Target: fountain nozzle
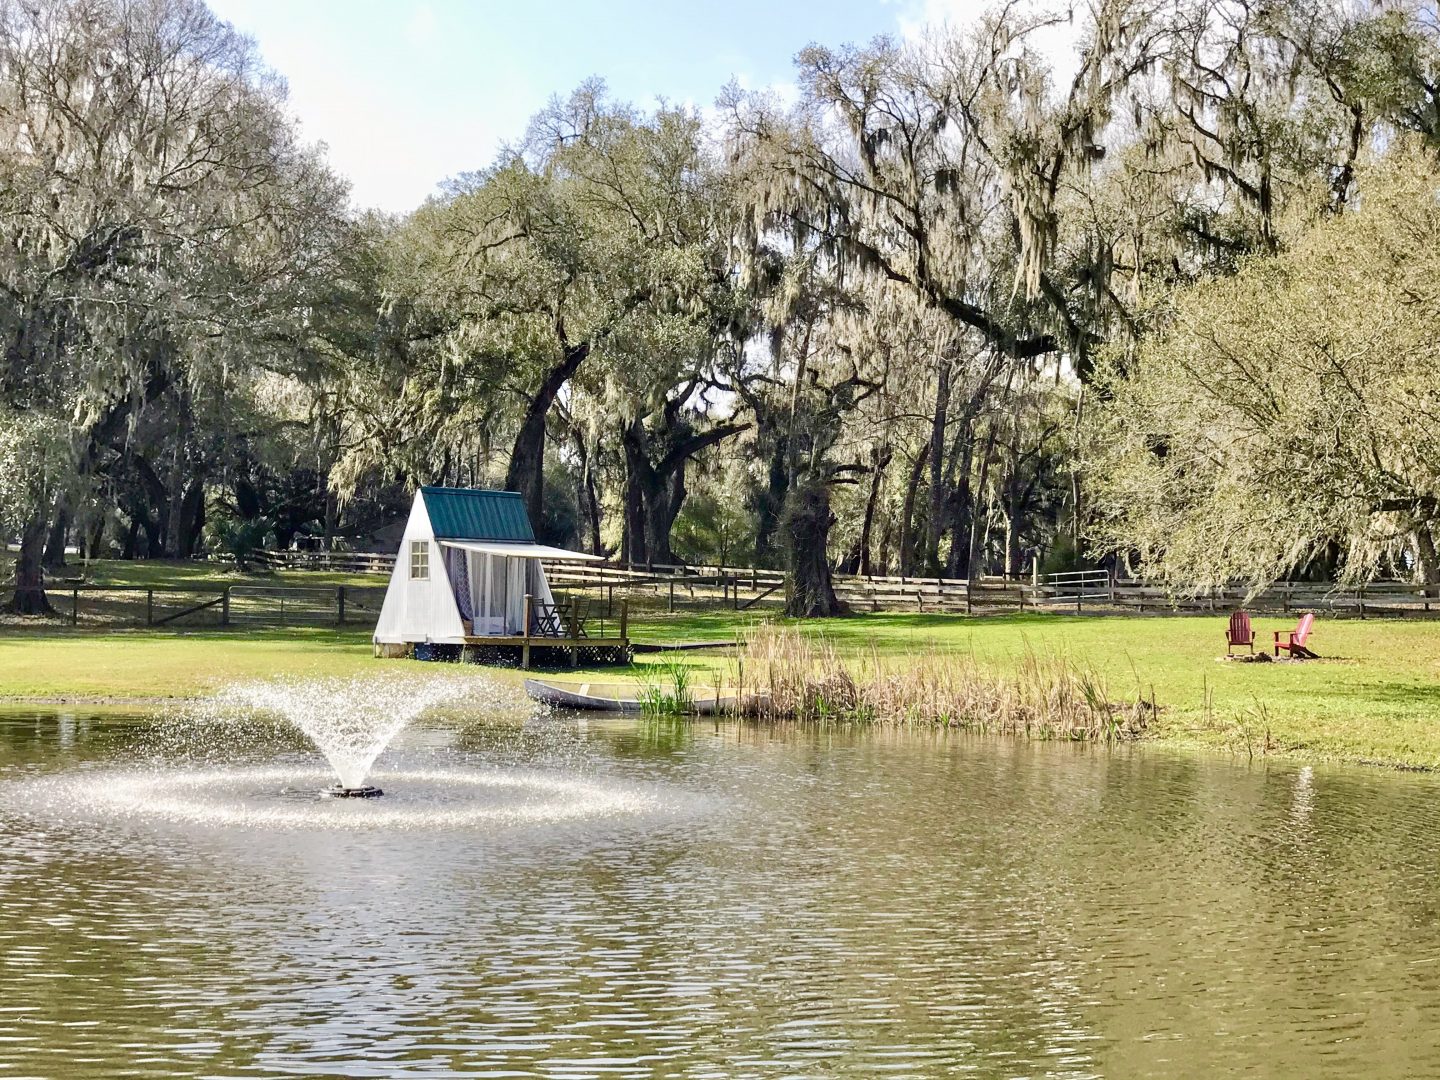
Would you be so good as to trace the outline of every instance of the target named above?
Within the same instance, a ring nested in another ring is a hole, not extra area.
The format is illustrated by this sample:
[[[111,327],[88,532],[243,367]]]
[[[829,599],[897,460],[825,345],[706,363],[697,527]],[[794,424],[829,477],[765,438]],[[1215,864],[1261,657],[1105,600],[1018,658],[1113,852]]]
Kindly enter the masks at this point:
[[[377,787],[369,785],[357,787],[347,787],[337,784],[321,790],[320,795],[325,798],[374,798],[383,795],[383,791]]]

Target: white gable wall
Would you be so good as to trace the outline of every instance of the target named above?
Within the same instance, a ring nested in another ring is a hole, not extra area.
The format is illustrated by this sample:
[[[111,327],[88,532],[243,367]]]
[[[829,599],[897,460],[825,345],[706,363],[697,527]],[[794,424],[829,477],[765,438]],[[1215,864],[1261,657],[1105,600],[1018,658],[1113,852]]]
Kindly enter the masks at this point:
[[[429,642],[464,644],[464,630],[446,570],[442,551],[435,539],[422,494],[417,490],[374,635],[377,643]],[[423,541],[429,545],[429,578],[417,581],[410,578],[410,553],[412,541]]]

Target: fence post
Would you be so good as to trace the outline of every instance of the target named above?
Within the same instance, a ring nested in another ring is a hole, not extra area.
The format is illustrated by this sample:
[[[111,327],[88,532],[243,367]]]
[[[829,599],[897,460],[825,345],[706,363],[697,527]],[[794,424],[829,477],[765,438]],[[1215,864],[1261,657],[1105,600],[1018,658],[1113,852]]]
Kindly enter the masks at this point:
[[[230,622],[230,587],[226,586],[222,593],[221,620],[221,626],[228,626]],[[283,613],[283,598],[282,600],[282,615]]]
[[[337,605],[337,624],[343,626],[345,622],[346,606],[346,587],[342,585],[337,587],[336,603]]]
[[[675,609],[675,584],[673,578],[668,582],[668,612],[673,613]]]
[[[619,637],[623,640],[627,640],[628,626],[628,598],[622,598],[622,603],[620,613],[620,618]]]
[[[71,622],[72,626],[78,625],[78,600],[79,588],[72,589],[72,603]]]
[[[146,626],[152,625],[153,621],[153,589],[146,589]]]
[[[528,670],[530,665],[530,643],[533,595],[525,594],[523,604],[523,615],[522,670]]]
[[[1359,616],[1363,621],[1366,617],[1364,598],[1364,589],[1362,587],[1357,590],[1357,596],[1359,611]]]

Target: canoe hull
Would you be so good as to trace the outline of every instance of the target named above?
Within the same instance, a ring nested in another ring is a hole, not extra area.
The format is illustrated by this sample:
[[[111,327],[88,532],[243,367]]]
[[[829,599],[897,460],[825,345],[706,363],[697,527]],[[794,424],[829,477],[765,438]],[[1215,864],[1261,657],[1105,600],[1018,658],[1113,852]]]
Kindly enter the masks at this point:
[[[526,679],[523,684],[527,695],[535,700],[554,707],[635,715],[644,712],[642,703],[637,696],[624,694],[618,688],[586,683],[577,685],[530,679]],[[706,688],[697,688],[695,699],[687,713],[695,715],[707,715],[734,710],[737,698],[732,694],[719,694]]]

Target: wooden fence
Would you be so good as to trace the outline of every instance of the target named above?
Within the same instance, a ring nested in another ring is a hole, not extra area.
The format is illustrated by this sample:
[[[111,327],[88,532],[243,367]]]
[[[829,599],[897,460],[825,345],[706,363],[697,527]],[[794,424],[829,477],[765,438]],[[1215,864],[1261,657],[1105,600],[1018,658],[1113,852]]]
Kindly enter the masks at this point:
[[[1179,598],[1148,582],[1112,581],[1104,571],[1054,575],[1035,582],[993,577],[962,579],[835,575],[836,596],[858,612],[985,613],[1040,611],[1166,613],[1224,613],[1242,607],[1253,612],[1285,613],[1310,611],[1354,618],[1440,616],[1440,591],[1398,582],[1375,583],[1358,590],[1339,590],[1325,583],[1281,583],[1250,597],[1240,588],[1210,590]],[[195,582],[168,587],[118,586],[58,582],[47,587],[47,596],[61,617],[78,626],[374,626],[386,588],[378,579],[375,586],[286,586]],[[778,610],[785,598],[785,575],[779,571],[729,567],[676,567],[551,563],[545,571],[555,593],[588,595],[611,614],[626,602],[632,611]],[[301,564],[333,571],[334,564],[306,558]],[[379,575],[390,570],[377,563],[372,572]],[[0,589],[0,604],[9,594]]]
[[[155,587],[59,583],[48,586],[45,593],[55,611],[72,625],[102,628],[145,626],[186,628],[245,626],[371,626],[376,622],[385,591],[383,587],[286,587],[196,583],[179,586]],[[0,603],[9,598],[7,593],[0,593]]]

